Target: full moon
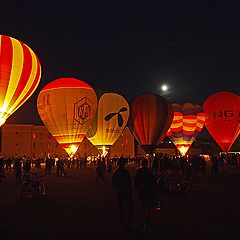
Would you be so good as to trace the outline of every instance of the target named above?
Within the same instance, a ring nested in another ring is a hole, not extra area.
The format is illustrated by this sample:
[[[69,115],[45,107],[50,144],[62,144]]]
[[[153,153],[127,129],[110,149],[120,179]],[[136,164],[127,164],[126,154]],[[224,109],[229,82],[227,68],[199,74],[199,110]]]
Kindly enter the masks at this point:
[[[161,91],[165,91],[164,92],[168,90],[168,89],[167,85],[162,85],[161,89],[163,90]]]

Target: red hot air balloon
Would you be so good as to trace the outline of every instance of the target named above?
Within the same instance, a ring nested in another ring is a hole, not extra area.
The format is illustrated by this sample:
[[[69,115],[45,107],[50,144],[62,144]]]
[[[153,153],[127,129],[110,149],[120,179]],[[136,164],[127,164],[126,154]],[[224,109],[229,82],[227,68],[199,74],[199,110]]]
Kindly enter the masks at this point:
[[[0,35],[0,126],[4,124],[7,118],[21,106],[25,102],[29,99],[34,92],[38,85],[40,81],[41,73],[41,67],[38,58],[34,52],[26,45],[18,40],[8,36]]]
[[[174,115],[173,121],[166,135],[167,135],[177,148],[182,155],[185,155],[188,150],[192,144],[193,142],[201,131],[203,129],[205,120],[205,114],[202,109],[200,105],[189,103],[185,103],[182,107],[181,105],[176,103],[177,104],[172,104]]]
[[[238,136],[240,132],[240,97],[237,95],[230,92],[217,92],[207,98],[203,105],[203,108],[206,114],[206,121],[205,125],[209,132],[224,152],[228,152],[234,142]]]
[[[146,151],[150,153],[154,150],[156,144],[164,137],[172,122],[173,116],[172,106],[168,103],[166,99],[156,94],[146,93],[147,94],[142,94],[135,97],[131,105],[131,111],[129,121],[130,128],[133,133],[135,137],[144,149]]]

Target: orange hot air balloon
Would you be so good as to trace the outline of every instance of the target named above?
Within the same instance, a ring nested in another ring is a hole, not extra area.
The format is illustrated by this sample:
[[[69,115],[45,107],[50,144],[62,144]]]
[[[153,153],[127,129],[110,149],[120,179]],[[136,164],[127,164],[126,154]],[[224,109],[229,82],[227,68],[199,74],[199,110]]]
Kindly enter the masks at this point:
[[[37,87],[39,83],[41,75],[41,68],[40,63],[35,53],[26,45],[18,40],[4,35],[0,35],[0,126],[4,124],[7,118],[20,107],[23,103],[27,101],[33,93]]]
[[[200,105],[189,103],[185,103],[182,107],[181,105],[176,103],[177,104],[172,104],[174,115],[173,121],[166,135],[167,135],[177,148],[182,155],[185,155],[188,150],[198,135],[202,130],[204,126],[205,120],[205,114],[202,109]]]
[[[97,97],[92,87],[86,83],[84,81],[72,78],[60,78],[46,85],[40,92],[37,101],[37,106],[38,112],[43,122],[51,134],[66,151],[70,155],[74,155],[86,134],[95,115],[97,107]]]
[[[156,94],[146,93],[147,94],[142,94],[135,97],[131,105],[131,111],[129,121],[129,125],[131,130],[133,134],[145,151],[151,153],[154,149],[156,144],[164,137],[172,122],[173,116],[172,106],[168,102],[165,98],[160,96]]]
[[[204,112],[206,113],[206,121],[205,125],[209,132],[224,152],[228,152],[234,142],[238,136],[240,132],[240,96],[230,92],[217,92],[207,98],[203,105]]]
[[[129,115],[129,106],[127,101],[120,95],[116,93],[104,93],[100,98],[98,106],[98,110],[95,119],[92,124],[92,127],[88,131],[87,135],[88,139],[93,145],[97,147],[102,156],[105,156],[108,152],[109,149],[115,142],[119,137],[124,129],[128,121]]]

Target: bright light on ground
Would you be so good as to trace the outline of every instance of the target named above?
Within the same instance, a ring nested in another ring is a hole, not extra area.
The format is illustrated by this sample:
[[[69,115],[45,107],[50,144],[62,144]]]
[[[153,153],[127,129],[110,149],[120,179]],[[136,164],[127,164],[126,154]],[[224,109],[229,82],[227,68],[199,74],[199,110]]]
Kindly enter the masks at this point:
[[[165,91],[169,90],[168,89],[167,85],[162,85],[161,89],[165,92]]]

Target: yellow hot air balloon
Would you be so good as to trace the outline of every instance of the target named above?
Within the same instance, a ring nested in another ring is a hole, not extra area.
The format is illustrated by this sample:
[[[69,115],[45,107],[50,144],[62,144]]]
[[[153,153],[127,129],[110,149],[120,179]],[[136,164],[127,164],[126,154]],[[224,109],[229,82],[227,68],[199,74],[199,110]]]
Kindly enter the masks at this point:
[[[95,115],[97,107],[97,97],[93,88],[83,81],[72,78],[60,78],[46,85],[40,92],[37,101],[37,106],[38,112],[43,122],[49,131],[58,142],[66,151],[70,155],[74,155],[85,136]]]
[[[0,35],[0,126],[4,124],[7,118],[21,106],[25,102],[29,99],[34,92],[38,85],[40,80],[41,74],[41,68],[40,63],[36,55],[28,46],[16,39],[4,35]]]
[[[87,133],[87,137],[90,142],[97,147],[102,156],[106,156],[111,145],[112,146],[119,137],[120,136],[128,121],[129,115],[129,105],[127,101],[120,95],[116,93],[104,93],[100,98],[98,106],[98,110],[95,118],[90,129],[89,129]]]

